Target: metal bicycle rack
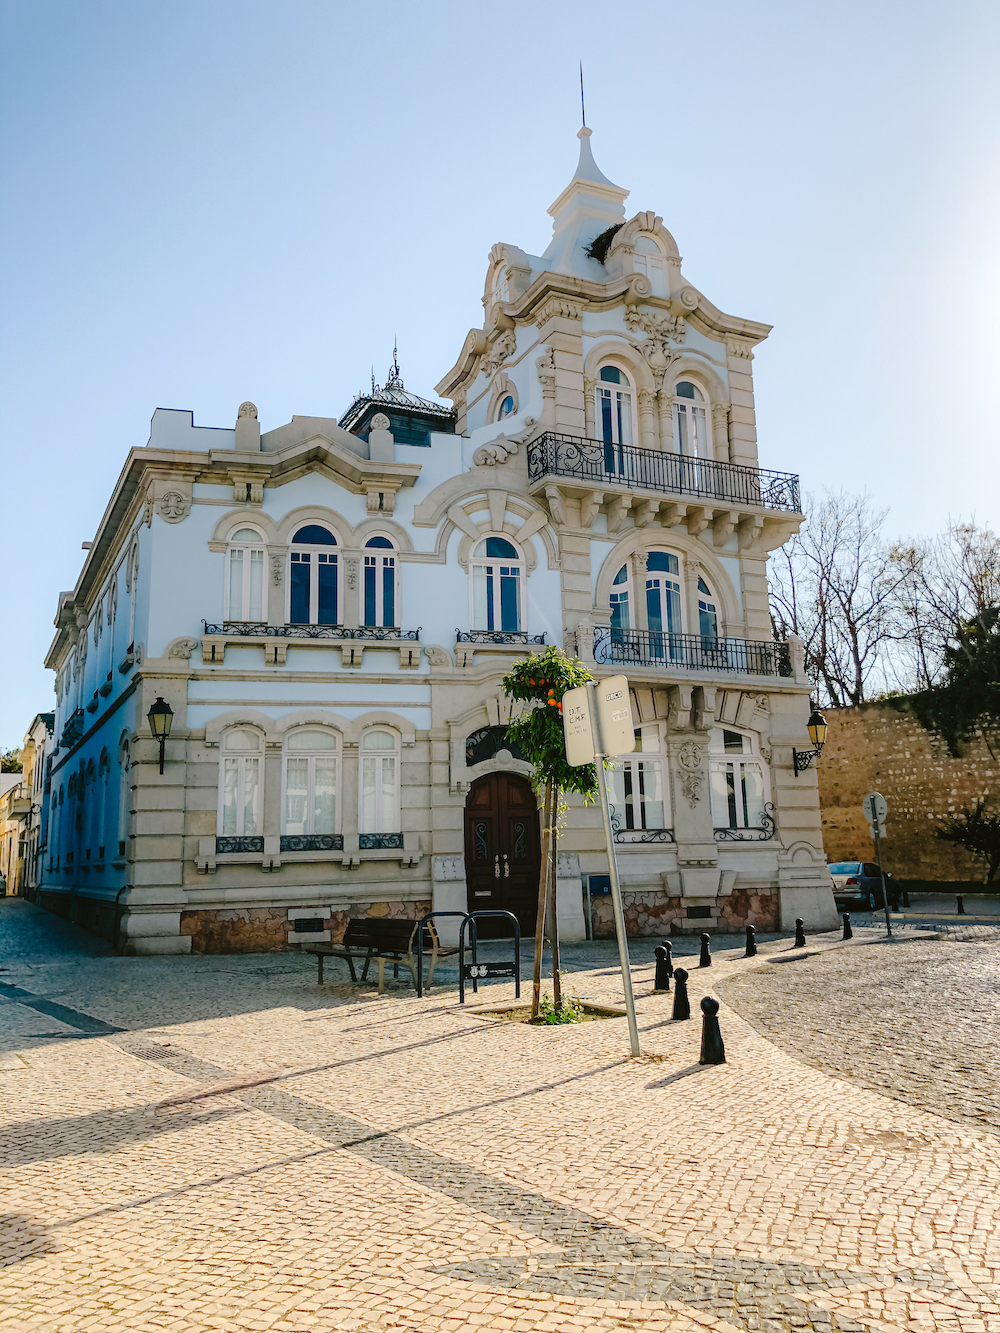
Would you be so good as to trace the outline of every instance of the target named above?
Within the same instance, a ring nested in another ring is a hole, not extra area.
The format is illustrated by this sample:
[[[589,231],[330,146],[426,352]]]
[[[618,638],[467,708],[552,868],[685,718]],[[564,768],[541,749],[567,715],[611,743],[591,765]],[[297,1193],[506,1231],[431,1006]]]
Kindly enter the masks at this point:
[[[459,938],[459,992],[460,1004],[465,1004],[465,984],[467,967],[474,992],[478,994],[478,981],[482,979],[515,977],[515,998],[520,998],[520,926],[515,914],[502,910],[494,909],[467,913],[460,927]],[[493,963],[478,963],[476,955],[477,939],[476,919],[498,917],[509,919],[513,923],[515,952],[513,962]],[[465,965],[465,928],[471,925],[472,964]]]

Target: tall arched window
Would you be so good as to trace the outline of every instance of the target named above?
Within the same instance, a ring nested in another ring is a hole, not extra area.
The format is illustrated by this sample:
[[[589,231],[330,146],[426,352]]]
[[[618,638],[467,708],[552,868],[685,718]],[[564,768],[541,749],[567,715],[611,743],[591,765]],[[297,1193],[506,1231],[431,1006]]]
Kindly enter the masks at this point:
[[[392,627],[398,624],[396,616],[396,554],[392,542],[384,536],[375,536],[366,541],[364,561],[364,625],[369,626],[379,626]]]
[[[683,633],[681,589],[679,561],[677,556],[669,552],[651,551],[647,555],[646,606],[647,626],[657,652],[670,651],[673,636]],[[657,640],[653,640],[653,635],[659,636]]]
[[[94,858],[97,842],[98,793],[96,789],[97,775],[94,761],[89,759],[81,787],[81,818],[82,826],[85,831],[85,842],[84,859],[89,862]]]
[[[698,583],[698,601],[699,633],[703,640],[709,641],[714,645],[718,639],[718,618],[715,599],[704,579],[699,576]]]
[[[100,786],[99,800],[96,804],[98,809],[97,828],[95,840],[97,847],[96,853],[98,860],[103,861],[105,857],[105,847],[110,761],[106,747],[101,753],[98,768],[98,779]]]
[[[339,623],[338,559],[336,549],[336,538],[330,530],[320,524],[310,524],[298,529],[292,538],[292,549],[290,553],[289,598],[289,624],[335,625]]]
[[[755,738],[749,734],[721,727],[711,729],[709,737],[709,752],[711,772],[711,801],[713,824],[716,829],[752,828],[767,829],[770,822],[768,818],[766,776],[758,752]]]
[[[618,572],[615,578],[610,596],[612,630],[628,630],[632,624],[632,605],[630,568],[627,562]],[[613,633],[612,642],[616,641]]]
[[[648,277],[651,285],[651,294],[656,297],[669,297],[666,274],[666,263],[662,252],[654,240],[647,236],[640,236],[636,238],[633,260],[634,272],[642,273]]]
[[[514,545],[505,538],[493,536],[479,543],[475,549],[472,566],[472,621],[474,629],[484,631],[521,631],[521,587],[523,564]]]
[[[675,446],[678,453],[687,456],[705,458],[711,457],[708,429],[707,401],[701,389],[693,383],[685,380],[678,383],[675,388]]]
[[[335,732],[323,728],[301,728],[290,733],[285,742],[283,825],[282,832],[287,835],[329,835],[337,832],[339,742]]]
[[[359,788],[359,832],[364,834],[397,833],[400,829],[399,776],[399,737],[391,731],[379,728],[366,731],[361,740],[361,768]]]
[[[600,368],[595,393],[595,417],[599,437],[605,442],[605,467],[611,473],[624,473],[626,469],[622,448],[632,444],[634,436],[633,422],[634,396],[627,375],[616,365],[605,365]]]
[[[122,742],[120,749],[120,779],[117,830],[118,854],[119,858],[126,856],[129,831],[129,820],[131,805],[130,774],[130,750],[128,740]]]
[[[261,623],[266,613],[265,551],[263,538],[259,532],[249,527],[242,527],[232,534],[229,542],[226,593],[225,619],[231,621]]]
[[[218,831],[221,836],[246,836],[259,834],[261,826],[261,735],[251,728],[233,727],[223,734],[223,762],[221,768]]]

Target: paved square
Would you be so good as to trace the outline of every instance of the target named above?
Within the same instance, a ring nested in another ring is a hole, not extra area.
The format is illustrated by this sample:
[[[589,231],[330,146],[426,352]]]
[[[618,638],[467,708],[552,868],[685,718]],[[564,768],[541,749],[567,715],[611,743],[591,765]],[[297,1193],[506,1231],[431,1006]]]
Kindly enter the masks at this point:
[[[723,947],[710,972],[692,968],[692,1002],[714,988],[748,1011],[749,1022],[724,1001],[721,1017],[729,1063],[698,1066],[700,1022],[670,1023],[670,997],[652,994],[651,941],[634,946],[643,1059],[630,1062],[623,1019],[542,1030],[498,1023],[459,1010],[452,984],[419,1001],[402,985],[384,997],[337,981],[319,990],[312,961],[289,955],[126,959],[16,900],[0,903],[12,950],[3,982],[4,1221],[0,1329],[166,1330],[440,1330],[464,1327],[519,1330],[859,1329],[1000,1330],[1000,1135],[974,1105],[946,1106],[962,1069],[936,1080],[939,1092],[907,1083],[920,1042],[907,1041],[898,1076],[871,1087],[877,1047],[865,1037],[865,1068],[852,1075],[835,1061],[846,1030],[837,995],[881,977],[933,970],[935,993],[953,1007],[969,967],[976,971],[983,1015],[996,998],[998,941],[876,943],[811,940],[805,959],[777,940],[750,962]],[[612,945],[568,950],[570,991],[612,1003],[621,998]],[[976,1060],[968,1039],[953,1056],[942,1023],[929,1026],[925,1054],[941,1068]],[[779,1001],[793,1018],[780,1046],[766,1034]],[[975,1067],[976,1104],[996,1096],[995,1079]],[[491,984],[479,1001],[506,998],[513,987]],[[810,1048],[809,1024],[828,1028]]]

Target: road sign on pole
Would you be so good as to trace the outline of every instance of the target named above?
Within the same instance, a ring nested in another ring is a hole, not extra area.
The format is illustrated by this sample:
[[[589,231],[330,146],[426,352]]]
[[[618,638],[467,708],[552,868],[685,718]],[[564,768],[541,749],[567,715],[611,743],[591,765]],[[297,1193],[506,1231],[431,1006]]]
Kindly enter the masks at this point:
[[[620,675],[565,692],[562,701],[567,760],[572,767],[595,762],[608,853],[611,890],[632,1056],[639,1056],[640,1052],[623,907],[611,818],[604,758],[631,752],[634,747],[634,730],[627,677]]]
[[[879,869],[883,898],[883,906],[888,936],[892,935],[889,903],[886,888],[885,877],[881,861],[881,840],[885,832],[885,821],[887,813],[887,804],[883,796],[877,792],[870,792],[865,797],[862,804],[862,810],[869,823],[870,833],[875,843],[876,859]]]

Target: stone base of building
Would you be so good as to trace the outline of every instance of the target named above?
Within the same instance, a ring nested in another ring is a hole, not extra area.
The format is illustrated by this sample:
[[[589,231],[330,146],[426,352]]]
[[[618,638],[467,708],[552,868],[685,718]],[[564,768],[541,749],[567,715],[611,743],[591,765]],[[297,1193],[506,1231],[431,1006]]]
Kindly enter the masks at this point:
[[[666,896],[654,890],[646,892],[623,892],[623,901],[627,934],[632,938],[708,932],[737,932],[752,924],[759,932],[773,932],[779,929],[780,909],[779,890],[771,888],[738,888],[726,895],[694,901],[689,898]],[[592,899],[593,939],[609,939],[615,936],[611,896]]]
[[[296,951],[310,942],[299,937],[289,940],[289,934],[295,935],[294,920],[284,906],[184,911],[180,912],[180,935],[189,939],[191,952],[198,954],[218,954]],[[349,920],[368,917],[416,920],[431,911],[430,900],[419,901],[382,901],[350,904],[327,915],[322,913],[322,929],[315,932],[318,942],[342,943]],[[319,920],[316,908],[303,909],[304,914]]]

